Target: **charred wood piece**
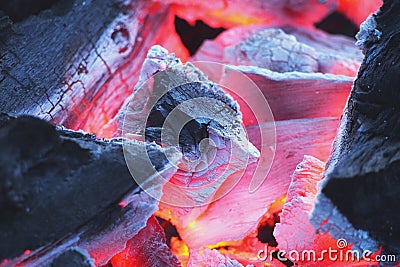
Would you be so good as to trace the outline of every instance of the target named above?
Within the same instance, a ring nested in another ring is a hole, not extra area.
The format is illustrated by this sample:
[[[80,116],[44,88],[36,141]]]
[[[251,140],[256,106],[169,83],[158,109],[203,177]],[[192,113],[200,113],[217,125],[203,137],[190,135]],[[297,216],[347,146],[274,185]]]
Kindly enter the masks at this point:
[[[398,204],[400,200],[400,181],[399,177],[400,163],[400,111],[399,107],[400,95],[399,91],[400,85],[399,73],[400,69],[400,54],[398,48],[400,41],[398,30],[400,19],[398,15],[400,8],[400,1],[384,1],[383,5],[377,14],[371,15],[362,26],[357,40],[363,50],[365,57],[355,82],[340,125],[334,145],[333,153],[328,163],[324,176],[322,189],[318,196],[315,208],[312,215],[312,222],[319,229],[323,231],[329,231],[334,238],[345,238],[350,243],[355,243],[355,248],[368,249],[374,251],[382,245],[384,254],[393,253],[400,256],[400,215],[398,211]]]
[[[137,234],[157,208],[158,201],[146,195],[132,179],[125,162],[121,139],[101,140],[92,135],[53,126],[42,120],[29,116],[13,117],[2,113],[0,120],[0,259],[13,259],[20,256],[14,263],[35,261],[35,264],[43,264],[55,256],[72,247],[79,247],[88,251],[97,263],[106,262],[115,254],[124,248],[127,241]],[[175,172],[167,162],[163,149],[153,143],[141,144],[146,146],[147,152],[159,173],[168,173],[169,177]],[[141,155],[136,155],[137,165],[141,166]],[[139,142],[132,142],[132,146],[139,146]]]

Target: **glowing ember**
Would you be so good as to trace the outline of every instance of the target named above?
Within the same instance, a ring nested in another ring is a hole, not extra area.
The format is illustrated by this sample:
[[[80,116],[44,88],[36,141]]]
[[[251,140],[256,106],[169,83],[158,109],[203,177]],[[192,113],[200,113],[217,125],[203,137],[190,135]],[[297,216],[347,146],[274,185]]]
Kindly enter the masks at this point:
[[[359,253],[351,250],[351,244],[347,244],[347,241],[343,239],[336,240],[331,237],[329,233],[321,234],[317,233],[314,227],[309,220],[309,217],[313,208],[317,192],[317,186],[322,177],[325,164],[317,159],[306,155],[303,160],[297,167],[292,177],[292,181],[288,191],[287,200],[280,215],[280,221],[275,228],[274,235],[278,243],[278,248],[286,253],[286,257],[300,265],[309,266],[343,266],[344,263],[353,266],[375,265],[370,262]],[[370,252],[369,259],[373,259],[377,254],[373,255]]]
[[[156,44],[161,44],[166,47],[170,47],[184,60],[188,58],[188,51],[182,44],[174,29],[174,14],[163,4],[140,1],[136,4],[126,7],[130,10],[129,17],[123,18],[130,23],[116,22],[113,28],[104,34],[97,44],[93,44],[92,50],[88,52],[87,58],[81,60],[89,63],[84,66],[84,71],[80,68],[73,68],[66,73],[63,79],[65,93],[60,100],[52,100],[62,106],[56,105],[52,117],[52,121],[57,124],[61,124],[69,128],[94,133],[99,137],[110,138],[114,136],[118,129],[117,125],[113,124],[112,120],[123,105],[124,101],[132,94],[133,87],[138,80],[138,72],[145,57],[147,49]],[[63,107],[73,108],[72,112],[67,113]],[[125,45],[121,51],[121,44]]]
[[[375,12],[382,4],[382,0],[367,0],[369,1],[361,0],[340,0],[337,9],[344,14],[358,25],[360,25],[370,14]]]
[[[181,264],[176,257],[172,254],[170,249],[165,243],[165,235],[163,229],[159,224],[153,215],[147,222],[146,227],[140,231],[137,235],[126,243],[126,248],[121,252],[112,257],[111,262],[113,267],[143,266],[167,266],[176,267],[181,266]]]
[[[336,4],[336,0],[320,1],[316,0],[298,1],[284,1],[274,0],[270,1],[256,0],[249,0],[245,1],[235,0],[228,1],[220,0],[209,2],[198,0],[188,2],[183,0],[169,0],[161,2],[171,3],[174,10],[178,16],[192,22],[198,19],[206,21],[213,27],[223,27],[228,28],[239,25],[260,24],[266,24],[279,25],[292,24],[308,26],[320,20],[326,15],[333,11]]]

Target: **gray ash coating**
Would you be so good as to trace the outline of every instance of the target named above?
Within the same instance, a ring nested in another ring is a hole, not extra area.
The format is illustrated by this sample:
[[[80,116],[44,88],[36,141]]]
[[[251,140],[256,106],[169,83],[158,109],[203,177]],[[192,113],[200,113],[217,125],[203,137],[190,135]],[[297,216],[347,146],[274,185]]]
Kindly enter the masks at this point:
[[[146,130],[145,132],[146,140],[161,143],[161,134],[165,122],[168,115],[181,104],[189,100],[201,98],[208,98],[216,100],[226,107],[231,116],[240,118],[241,114],[237,103],[218,86],[210,82],[199,81],[186,83],[175,87],[165,92],[164,84],[171,84],[170,77],[166,74],[160,73],[156,76],[156,84],[161,84],[161,86],[154,86],[153,97],[157,103],[153,106],[146,124]],[[229,136],[224,134],[227,130],[220,123],[209,117],[191,117],[191,115],[179,110],[179,115],[186,121],[188,121],[179,133],[174,133],[179,136],[179,144],[181,152],[188,157],[192,157],[189,155],[199,155],[198,147],[200,142],[205,138],[209,138],[209,131],[212,129],[223,135],[224,138]]]

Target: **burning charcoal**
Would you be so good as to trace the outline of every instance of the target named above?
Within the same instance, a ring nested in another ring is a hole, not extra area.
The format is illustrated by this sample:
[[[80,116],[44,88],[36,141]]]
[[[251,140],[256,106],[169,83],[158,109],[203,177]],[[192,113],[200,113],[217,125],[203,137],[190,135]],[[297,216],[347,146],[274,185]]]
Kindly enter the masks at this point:
[[[342,112],[349,94],[354,78],[340,75],[336,75],[317,73],[301,73],[297,72],[283,73],[273,72],[267,69],[254,66],[237,66],[229,65],[230,67],[243,73],[253,80],[264,95],[270,105],[275,120],[283,120],[307,118],[328,117],[339,117]],[[240,108],[243,115],[243,121],[245,125],[254,124],[251,114],[251,109],[239,98],[234,99],[239,103]],[[247,98],[255,98],[251,93],[243,89],[241,94],[245,94]],[[217,77],[218,73],[214,79],[217,83],[222,82],[224,77]],[[226,38],[228,44],[231,39],[228,35]],[[197,58],[195,59],[208,60],[211,58]],[[239,35],[243,32],[239,31],[235,36]]]
[[[316,52],[313,48],[298,42],[295,37],[287,34],[280,29],[266,29],[257,32],[244,41],[233,47],[226,48],[224,55],[224,59],[231,59],[229,63],[236,65],[251,65],[266,68],[272,71],[281,72],[299,71],[302,72],[318,72],[318,63],[316,58],[312,56]]]
[[[277,73],[261,68],[250,66],[239,66],[234,68],[242,72],[255,82],[263,93],[269,104],[274,115],[275,121],[309,118],[326,118],[328,117],[339,118],[342,112],[352,85],[353,78],[337,75],[314,73]],[[246,121],[246,110],[242,110],[244,121]]]
[[[337,8],[338,11],[344,14],[355,23],[357,24],[355,25],[359,25],[372,13],[373,13],[378,10],[378,9],[382,4],[382,0],[354,0],[350,1],[346,0],[339,0],[339,4]]]
[[[250,143],[246,148],[247,139],[240,130],[241,114],[237,105],[230,96],[208,80],[200,70],[189,64],[183,65],[175,58],[160,47],[154,47],[149,54],[142,71],[142,76],[126,112],[124,124],[124,130],[130,135],[138,134],[143,130],[146,134],[145,138],[159,142],[165,145],[172,145],[169,139],[164,140],[160,139],[161,125],[165,125],[164,120],[173,110],[180,112],[187,117],[187,122],[193,122],[187,130],[183,126],[180,136],[182,143],[177,144],[186,158],[197,157],[198,153],[197,148],[202,137],[208,137],[216,144],[215,153],[217,160],[212,162],[205,172],[187,170],[186,165],[181,165],[171,181],[185,186],[192,187],[207,185],[215,176],[219,179],[211,186],[206,187],[200,193],[189,191],[189,195],[176,195],[172,194],[172,198],[181,198],[185,200],[189,199],[191,205],[201,204],[213,198],[217,190],[222,191],[221,184],[228,179],[238,179],[246,169],[246,165],[241,162],[250,156],[249,161],[250,171],[254,170],[258,152]],[[185,203],[188,208],[173,207],[163,202],[160,206],[160,216],[165,210],[164,219],[179,218],[178,229],[186,227],[192,228],[190,221],[201,214],[203,208],[194,208]],[[218,100],[213,106],[196,104],[195,108],[186,109],[176,105],[197,98],[205,98],[209,101]],[[224,171],[226,163],[230,161],[229,155],[234,146],[238,146],[233,156],[233,164],[228,171]],[[148,82],[144,83],[143,81],[159,70],[167,70],[157,74]],[[227,111],[220,109],[221,102],[227,106]],[[217,121],[213,121],[214,114],[218,114]],[[172,193],[164,189],[164,196]],[[202,116],[192,116],[195,114],[202,114]],[[212,234],[205,238],[213,238]],[[156,99],[152,105],[151,99]],[[167,84],[171,88],[164,88]],[[173,131],[171,136],[177,135]],[[148,119],[145,114],[149,113]]]
[[[137,75],[148,49],[156,43],[171,45],[184,58],[187,54],[174,30],[173,15],[165,5],[142,0],[120,1],[113,3],[107,0],[95,1],[74,0],[68,5],[56,5],[36,16],[32,16],[12,25],[13,32],[9,33],[8,27],[0,27],[1,31],[0,35],[8,33],[6,38],[1,38],[0,54],[2,55],[1,64],[0,86],[3,90],[0,100],[0,111],[16,114],[29,114],[40,117],[59,125],[61,124],[71,129],[81,129],[93,133],[99,133],[103,126],[117,113],[123,102],[132,92],[133,86],[137,80]],[[102,133],[102,137],[111,137],[111,133]],[[162,34],[169,31],[168,35]]]
[[[181,206],[199,205],[211,201],[215,196],[217,189],[223,190],[219,186],[228,179],[236,179],[233,173],[240,174],[245,167],[247,162],[255,162],[259,152],[246,138],[244,129],[241,124],[241,115],[237,103],[217,85],[209,81],[205,75],[197,68],[191,64],[183,64],[173,55],[168,55],[167,51],[161,47],[155,46],[150,50],[147,58],[143,65],[141,77],[130,102],[125,112],[124,129],[124,136],[128,138],[132,135],[145,135],[146,140],[155,141],[164,145],[177,147],[183,155],[183,159],[180,164],[177,172],[172,179],[172,183],[192,188],[199,188],[199,191],[188,189],[187,194],[176,192],[170,194],[164,193],[164,202],[171,204],[167,199],[182,200]],[[225,171],[228,163],[232,164],[231,168]],[[236,150],[234,157],[230,156],[232,150]],[[147,80],[153,73],[158,73],[153,77]],[[164,188],[164,192],[168,192],[168,188]],[[164,131],[165,137],[161,138]],[[208,184],[212,185],[200,187]]]
[[[321,1],[317,0],[295,1],[286,1],[272,0],[268,1],[258,0],[248,0],[244,1],[234,0],[227,1],[219,0],[208,2],[197,0],[188,2],[183,0],[170,0],[161,2],[173,4],[176,14],[192,23],[196,20],[203,20],[213,27],[223,27],[228,28],[239,25],[260,24],[285,25],[290,24],[306,26],[311,26],[316,22],[320,21],[324,16],[335,10],[337,4],[337,0],[329,0]]]
[[[352,85],[353,78],[337,75],[314,73],[278,73],[252,66],[229,66],[247,75],[258,87],[262,92],[271,108],[275,121],[309,118],[324,118],[328,117],[339,118],[342,112]],[[251,114],[250,108],[245,105],[241,99],[236,99],[240,106],[244,124],[249,125],[254,124]],[[255,97],[251,93],[244,90],[241,94],[246,94],[247,98]],[[214,79],[218,82],[221,78]]]
[[[400,157],[399,126],[399,67],[400,63],[398,31],[400,20],[398,14],[400,3],[396,1],[385,1],[379,12],[368,18],[361,28],[358,42],[363,49],[365,57],[352,91],[344,113],[334,145],[333,153],[327,165],[323,180],[322,188],[317,197],[315,207],[312,213],[312,224],[321,231],[330,233],[333,237],[346,239],[348,243],[354,243],[354,247],[363,250],[375,251],[382,245],[382,254],[395,253],[398,261],[400,254],[400,219],[398,211],[398,204],[400,200],[400,187],[398,171],[400,167],[399,162]]]
[[[301,265],[308,266],[321,266],[321,264],[330,266],[333,264],[327,256],[324,260],[317,261],[321,254],[321,250],[328,250],[330,246],[333,249],[337,249],[336,242],[329,234],[318,234],[309,221],[309,215],[313,206],[317,191],[317,183],[321,180],[325,164],[314,157],[309,156],[305,156],[303,160],[297,167],[292,177],[292,181],[288,190],[286,202],[280,215],[280,222],[275,226],[274,235],[278,243],[278,248],[282,251],[290,252],[295,251],[299,253],[298,259],[290,259]],[[305,255],[304,251],[311,251],[316,254]],[[340,262],[337,266],[340,266],[344,263]],[[290,256],[296,257],[296,253]]]
[[[0,267],[23,266],[152,266],[271,266],[313,265],[303,260],[276,260],[278,250],[318,251],[339,246],[337,238],[344,238],[353,245],[342,250],[367,249],[400,254],[400,220],[396,213],[396,203],[400,201],[396,174],[400,160],[398,93],[394,91],[400,80],[396,77],[399,63],[397,31],[400,21],[396,16],[400,3],[387,0],[381,12],[366,20],[358,36],[358,43],[366,55],[349,100],[348,96],[363,55],[350,39],[326,34],[314,28],[314,24],[335,10],[343,13],[357,24],[376,8],[380,0],[362,4],[364,0],[285,0],[227,0],[203,1],[161,0],[93,1],[57,1],[46,10],[24,10],[11,16],[12,10],[0,11],[0,197]],[[200,19],[210,26],[229,28],[214,40],[205,42],[192,59],[220,62],[226,65],[199,62],[183,63],[190,57],[175,29],[176,15],[190,23]],[[173,224],[177,235],[167,241],[156,215]],[[261,260],[259,253],[267,244],[276,248],[272,258]],[[256,234],[269,217],[268,239],[264,240]],[[228,74],[237,71],[255,90]],[[263,110],[255,99],[268,99]],[[338,133],[339,118],[348,100]],[[333,154],[330,146],[337,133]],[[321,190],[317,192],[317,183],[322,177]],[[331,155],[325,174],[322,169]],[[322,263],[341,266],[328,260]]]
[[[113,267],[138,266],[146,266],[150,267],[155,266],[162,266],[175,267],[182,266],[176,257],[172,253],[170,249],[166,244],[165,235],[163,229],[159,224],[154,216],[149,218],[149,219],[145,227],[133,238],[127,242],[126,247],[123,251],[117,254],[110,260]]]
[[[258,222],[267,211],[269,206],[275,201],[284,197],[290,184],[290,177],[297,164],[302,160],[304,154],[313,154],[325,160],[329,157],[331,144],[335,134],[338,123],[338,119],[311,119],[307,120],[297,120],[277,122],[277,148],[272,166],[265,181],[257,191],[249,194],[250,175],[244,175],[237,185],[224,197],[208,205],[207,209],[197,208],[186,214],[181,213],[171,214],[169,207],[163,207],[159,212],[169,217],[176,226],[180,235],[190,249],[196,249],[228,240],[240,240],[256,228]],[[258,148],[261,142],[257,133],[257,126],[248,126],[247,131],[251,142]],[[201,214],[195,219],[190,220],[192,214]],[[247,170],[249,173],[254,166],[250,165]]]
[[[315,29],[305,29],[293,27],[273,28],[258,26],[250,26],[246,27],[240,27],[231,29],[223,33],[214,40],[206,40],[194,57],[195,60],[210,60],[228,64],[257,66],[278,72],[289,72],[293,71],[304,72],[317,72],[337,74],[340,75],[355,76],[362,60],[362,55],[358,48],[354,45],[354,41],[347,37],[330,35]]]
[[[227,267],[243,267],[243,265],[239,263],[239,262],[235,260],[231,260],[230,258],[225,256],[221,254],[216,250],[215,250],[206,249],[200,253],[196,254],[197,253],[190,254],[192,255],[189,260],[187,267],[206,267],[210,266]]]
[[[324,255],[325,251],[333,250],[342,251],[343,255],[351,255],[351,247],[342,245],[341,240],[336,240],[331,237],[329,233],[318,233],[309,220],[309,216],[314,205],[315,198],[317,193],[317,186],[322,178],[325,164],[314,157],[309,156],[305,156],[303,160],[297,167],[292,177],[292,181],[288,190],[286,202],[280,214],[280,222],[275,226],[274,235],[278,243],[278,248],[283,252],[287,253],[286,257],[295,262],[301,266],[342,266],[345,261],[346,265],[351,264],[353,266],[374,266],[374,263],[368,262],[361,258],[349,256],[346,258],[342,256],[343,260],[334,260],[334,257],[338,257],[339,253],[332,256]]]
[[[329,242],[326,241],[334,240],[327,235],[318,235],[308,219],[312,208],[317,191],[317,183],[321,180],[324,168],[324,163],[313,157],[309,156],[305,156],[302,162],[297,166],[295,171],[292,176],[292,180],[287,194],[286,201],[280,214],[280,223],[277,224],[274,231],[274,235],[278,243],[278,248],[288,251],[297,249],[300,253],[304,250],[309,249],[320,250],[326,248],[321,246],[325,241],[329,247]]]
[[[231,0],[227,1],[219,0],[208,2],[197,0],[189,2],[182,0],[159,1],[165,3],[170,3],[178,16],[183,18],[192,23],[196,20],[203,20],[213,27],[220,27],[229,28],[240,25],[260,24],[277,26],[288,25],[294,25],[311,28],[316,23],[335,10],[342,12],[359,25],[368,15],[376,10],[381,5],[381,0],[350,0],[306,0],[300,1],[288,0],[284,1],[274,0],[265,1],[261,0],[245,0],[247,1]]]
[[[290,182],[290,176],[297,164],[302,158],[304,154],[310,154],[326,160],[329,155],[331,143],[338,123],[338,119],[314,118],[320,116],[339,116],[340,110],[331,111],[322,105],[330,105],[333,99],[343,107],[351,84],[351,79],[339,76],[319,74],[282,74],[272,73],[262,69],[253,67],[237,67],[244,72],[251,73],[250,77],[261,85],[266,90],[265,95],[269,96],[276,104],[275,108],[277,116],[283,121],[277,123],[278,131],[278,151],[269,177],[259,190],[251,195],[248,191],[250,178],[246,179],[246,173],[239,183],[228,195],[205,208],[181,209],[161,204],[158,215],[172,222],[177,228],[181,236],[190,248],[198,248],[226,240],[241,239],[251,231],[268,208],[268,205],[281,198],[285,195]],[[131,102],[135,104],[130,109],[140,111],[138,113],[126,111],[126,115],[129,120],[125,122],[131,130],[137,129],[146,125],[142,111],[146,104],[148,97],[153,91],[154,82],[145,84],[145,80],[158,71],[182,65],[176,59],[160,48],[155,47],[149,54],[142,71],[142,77]],[[173,78],[173,85],[188,73],[192,73],[196,80],[205,80],[189,66],[180,76],[173,76],[176,72],[172,71],[163,78],[167,81],[168,75]],[[154,123],[160,124],[165,115],[159,118],[153,117],[148,128],[151,132],[146,136],[158,141],[160,134],[156,134],[157,127]],[[255,125],[247,128],[250,140],[255,144],[262,144],[257,135],[261,126]],[[312,109],[306,104],[307,100],[312,101],[314,96],[319,96],[318,92],[324,92],[325,96],[331,94],[329,102],[325,97],[321,97],[321,108],[319,111],[316,102]],[[291,90],[297,92],[296,104],[304,96],[304,105],[283,105],[286,93],[289,101],[293,101]],[[244,208],[236,199],[242,199],[247,211],[245,217],[233,215],[242,213]],[[159,114],[168,114],[164,105],[157,108]],[[249,164],[246,171],[249,178],[254,165]],[[185,174],[183,170],[179,170],[172,180]],[[228,227],[231,231],[222,231],[221,226]],[[295,116],[310,119],[293,120]],[[166,103],[173,103],[173,99],[169,94],[170,99]],[[247,114],[245,110],[242,118],[246,120]],[[191,87],[187,87],[186,92],[190,92]],[[295,109],[290,112],[290,106]]]
[[[147,220],[156,211],[158,201],[145,194],[135,183],[128,171],[122,151],[122,143],[120,139],[106,140],[98,140],[95,136],[55,127],[37,118],[26,116],[17,118],[2,114],[0,118],[0,165],[1,189],[0,258],[7,267],[19,263],[29,263],[37,266],[43,264],[71,247],[79,247],[88,251],[98,264],[105,263],[115,254],[124,248],[126,241],[134,237],[145,225]],[[175,168],[166,162],[165,151],[153,143],[145,145],[149,155],[156,163],[157,172],[167,179],[175,172]],[[146,144],[132,141],[131,150],[124,152],[132,154],[139,166],[143,165],[143,155],[135,154]],[[155,189],[161,191],[162,185]],[[142,175],[150,175],[143,171]]]

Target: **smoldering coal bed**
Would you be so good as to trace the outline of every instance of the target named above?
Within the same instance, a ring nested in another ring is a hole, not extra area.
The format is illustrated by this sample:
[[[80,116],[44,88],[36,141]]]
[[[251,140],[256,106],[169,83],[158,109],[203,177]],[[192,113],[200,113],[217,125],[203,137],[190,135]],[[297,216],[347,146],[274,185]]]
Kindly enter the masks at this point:
[[[398,33],[400,4],[396,1],[329,0],[283,1],[190,1],[173,0],[163,1],[50,0],[30,1],[21,0],[0,2],[0,193],[0,266],[328,266],[395,266],[400,254],[400,233],[397,206],[399,202],[399,93],[399,73]],[[324,251],[337,250],[337,257],[327,256]]]

